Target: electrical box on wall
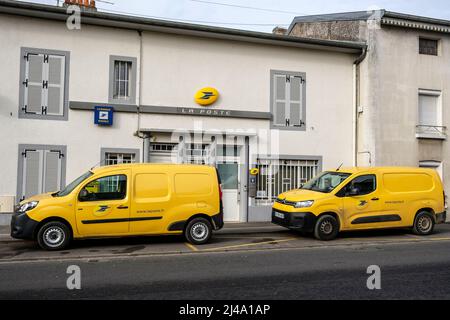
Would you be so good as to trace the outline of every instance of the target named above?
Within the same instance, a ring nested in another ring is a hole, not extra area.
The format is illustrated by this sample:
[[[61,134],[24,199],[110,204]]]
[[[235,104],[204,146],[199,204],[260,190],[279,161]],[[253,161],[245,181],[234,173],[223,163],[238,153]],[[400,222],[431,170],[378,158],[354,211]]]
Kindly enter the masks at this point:
[[[12,213],[14,210],[15,200],[15,196],[0,196],[0,213]]]

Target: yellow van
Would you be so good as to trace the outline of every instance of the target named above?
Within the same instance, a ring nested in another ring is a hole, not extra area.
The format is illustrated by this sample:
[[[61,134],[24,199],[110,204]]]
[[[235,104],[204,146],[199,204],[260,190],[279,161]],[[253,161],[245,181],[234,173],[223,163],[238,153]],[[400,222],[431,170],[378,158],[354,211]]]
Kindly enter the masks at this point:
[[[60,250],[66,248],[72,239],[148,235],[162,235],[183,234],[189,242],[199,245],[208,242],[213,231],[223,228],[223,218],[222,195],[218,173],[214,167],[195,165],[126,164],[98,168],[87,172],[58,192],[35,196],[20,203],[17,207],[11,222],[11,237],[19,239],[35,239],[44,250]]]
[[[446,222],[445,195],[440,177],[435,170],[429,169],[398,167],[384,168],[345,168],[333,171],[324,172],[307,183],[300,189],[287,192],[279,195],[274,204],[272,212],[272,222],[290,229],[314,234],[317,239],[325,241],[335,239],[340,231],[394,228],[411,228],[416,235],[428,235],[433,232],[435,224]]]

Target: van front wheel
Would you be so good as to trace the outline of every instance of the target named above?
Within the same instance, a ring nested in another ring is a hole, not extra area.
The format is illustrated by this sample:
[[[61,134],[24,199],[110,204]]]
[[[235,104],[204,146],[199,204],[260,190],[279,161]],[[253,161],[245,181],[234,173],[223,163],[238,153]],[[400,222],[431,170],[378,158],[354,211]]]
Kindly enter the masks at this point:
[[[435,222],[433,218],[432,214],[426,211],[423,211],[418,214],[417,215],[414,222],[413,231],[416,235],[429,235],[433,233]]]
[[[49,222],[43,225],[39,230],[37,236],[37,240],[40,247],[45,250],[52,251],[62,250],[66,248],[69,244],[71,240],[71,233],[69,228],[62,222],[55,221],[53,222]]]
[[[314,235],[316,239],[324,241],[328,241],[332,240],[336,238],[339,232],[339,226],[338,222],[335,217],[334,217],[330,215],[323,215],[317,220],[314,231]]]
[[[207,219],[203,218],[196,218],[191,220],[186,227],[184,234],[188,242],[195,245],[201,245],[207,243],[210,239],[212,235],[212,228],[211,224]]]

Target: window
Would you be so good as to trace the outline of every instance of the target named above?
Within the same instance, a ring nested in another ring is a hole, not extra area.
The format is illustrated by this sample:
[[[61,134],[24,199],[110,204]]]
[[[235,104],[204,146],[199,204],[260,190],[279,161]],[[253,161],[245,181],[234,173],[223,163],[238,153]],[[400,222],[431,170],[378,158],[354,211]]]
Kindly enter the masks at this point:
[[[131,62],[125,61],[115,61],[114,70],[114,80],[113,99],[129,99],[130,95],[130,80],[131,66],[132,68]]]
[[[131,149],[109,148],[101,148],[101,164],[106,166],[111,165],[125,164],[138,163],[140,155],[140,149]]]
[[[135,158],[135,154],[125,153],[106,153],[105,164],[106,165],[126,164],[135,163],[136,159]]]
[[[349,183],[346,187],[347,192],[348,191],[352,189],[357,189],[358,191],[357,195],[359,196],[366,195],[370,194],[376,190],[376,176],[374,175],[364,175],[366,176],[361,176],[356,178]]]
[[[87,191],[87,196],[80,197],[80,201],[96,201],[117,200],[121,200],[126,197],[127,183],[127,177],[124,175],[114,175],[100,178],[96,180],[90,182],[82,189]]]
[[[257,190],[256,205],[269,205],[273,203],[278,195],[287,191],[300,188],[300,186],[315,177],[321,171],[321,157],[315,158],[307,158],[299,160],[292,159],[258,159],[257,166],[260,172],[257,178]]]
[[[306,190],[310,190],[323,193],[330,193],[350,176],[351,174],[347,173],[335,172],[325,172],[320,175],[309,181],[301,188]]]
[[[306,82],[306,75],[303,73],[298,73],[275,71],[271,71],[271,78],[272,83],[271,88],[271,107],[273,119],[272,120],[272,128],[295,130],[305,130],[305,122],[306,112],[305,108]]]
[[[69,53],[61,51],[53,51],[40,49],[22,48],[21,53],[21,72],[20,103],[19,117],[23,118],[67,120],[68,96],[68,85]]]
[[[439,40],[421,38],[419,40],[419,53],[425,55],[431,55],[438,56]]]
[[[137,59],[125,57],[111,56],[110,59],[110,79],[109,98],[109,102],[113,103],[124,104],[136,104],[136,77]]]
[[[56,192],[62,189],[65,183],[65,163],[66,147],[60,146],[28,145],[19,145],[19,168],[17,198],[21,201],[32,196],[39,194],[51,192]]]
[[[419,100],[418,104],[419,108],[418,115],[417,138],[428,138],[445,139],[446,135],[446,128],[442,126],[442,105],[441,92],[439,91],[423,90],[419,90]]]

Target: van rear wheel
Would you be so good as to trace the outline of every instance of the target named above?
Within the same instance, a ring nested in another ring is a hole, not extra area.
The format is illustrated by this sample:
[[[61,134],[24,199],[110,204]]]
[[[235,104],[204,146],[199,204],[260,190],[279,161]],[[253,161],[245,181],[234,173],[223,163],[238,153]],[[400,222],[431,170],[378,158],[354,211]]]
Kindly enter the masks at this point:
[[[57,221],[45,223],[39,230],[37,236],[37,241],[40,247],[45,250],[52,251],[62,250],[66,248],[69,244],[72,237],[71,232],[67,225],[61,222]]]
[[[428,235],[432,234],[434,230],[435,222],[432,214],[426,211],[423,211],[418,214],[417,215],[414,222],[413,231],[416,235]]]
[[[316,239],[324,241],[328,241],[332,240],[336,238],[339,232],[339,224],[335,217],[334,217],[330,215],[322,215],[317,221],[314,230],[314,235]]]
[[[184,234],[188,242],[195,245],[201,245],[207,243],[210,239],[212,235],[212,225],[207,219],[203,218],[196,218],[191,220],[186,227]]]

